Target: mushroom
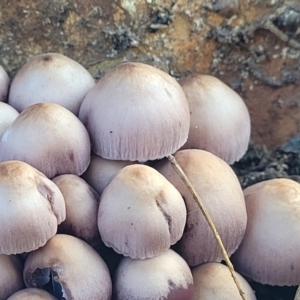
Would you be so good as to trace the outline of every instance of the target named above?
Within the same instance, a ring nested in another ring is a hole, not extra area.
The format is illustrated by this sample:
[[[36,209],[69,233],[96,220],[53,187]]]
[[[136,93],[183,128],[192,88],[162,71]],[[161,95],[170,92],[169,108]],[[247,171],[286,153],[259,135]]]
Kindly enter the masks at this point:
[[[14,254],[32,251],[44,245],[50,238],[56,234],[58,225],[65,219],[65,205],[63,197],[58,187],[42,173],[24,162],[16,161],[0,162],[0,254]]]
[[[112,286],[110,275],[107,267],[103,260],[93,248],[85,242],[73,236],[61,234],[57,234],[53,238],[49,240],[45,246],[35,251],[31,252],[25,262],[23,274],[24,281],[27,287],[32,287],[46,289],[59,299],[90,300],[90,299],[105,300],[111,300]]]
[[[251,128],[249,112],[244,102],[238,94],[218,79],[209,75],[191,75],[179,81],[186,95],[190,108],[191,120],[189,134],[187,142],[183,147],[185,149],[200,149],[208,151],[218,156],[230,164],[240,159],[245,153],[248,147]]]
[[[13,107],[6,103],[2,102],[0,102],[0,138],[3,133],[12,123],[17,117],[19,114]]]
[[[14,293],[24,288],[24,284],[22,276],[22,272],[23,266],[21,260],[17,256],[0,254],[0,300],[5,300]]]
[[[99,203],[99,197],[98,193],[81,178],[75,175],[69,174],[65,174],[56,177],[52,180],[59,188],[64,198],[66,206],[66,219],[58,226],[58,233],[63,233],[72,235],[82,239],[92,246],[97,246],[101,241],[97,225],[97,218]]]
[[[300,287],[298,286],[294,300],[300,300]]]
[[[128,165],[134,164],[134,162],[129,161],[115,160],[111,160],[105,159],[99,156],[92,153],[91,157],[91,161],[86,171],[81,177],[97,191],[100,196],[103,191],[108,184],[119,170]]]
[[[0,64],[0,102],[6,102],[8,94],[10,82],[10,79],[8,75],[2,66]]]
[[[113,284],[113,300],[139,300],[143,299],[152,300],[162,299],[171,300],[191,300],[193,296],[193,279],[190,268],[182,257],[172,250],[169,249],[158,256],[143,260],[136,260],[129,258],[123,258],[116,271]]]
[[[20,112],[29,106],[37,103],[46,102],[56,103],[66,108],[76,115],[78,115],[80,105],[88,91],[94,87],[95,83],[94,79],[84,67],[75,61],[61,54],[55,53],[48,53],[38,55],[34,57],[22,67],[12,81],[8,100],[9,104],[15,108]]]
[[[111,247],[118,253],[138,259],[142,259],[152,257],[158,255],[167,249],[181,238],[184,229],[186,218],[186,210],[183,199],[175,187],[153,168],[143,165],[134,164],[121,169],[107,186],[101,195],[98,216],[98,227],[103,241],[106,246]]]
[[[15,293],[6,300],[55,300],[58,298],[56,298],[46,291],[41,289],[33,288],[28,288],[19,291]]]
[[[298,251],[300,240],[300,228],[299,224],[300,216],[300,184],[290,179],[281,178],[279,179],[273,179],[261,182],[248,187],[244,191],[246,206],[248,217],[247,227],[243,241],[238,249],[232,257],[233,262],[237,271],[242,274],[260,283],[265,284],[283,286],[299,285],[300,279],[300,252]]]
[[[228,268],[228,267],[220,263],[207,263],[196,267],[192,269],[192,273],[194,282],[194,295],[193,300],[198,300],[202,299],[209,300],[241,300],[241,296],[236,286]],[[235,273],[245,295],[246,300],[256,300],[256,297],[251,287],[247,281],[239,274],[236,271]]]
[[[76,116],[62,106],[52,103],[40,103],[31,106],[23,111],[3,134],[0,139],[0,161],[15,160],[20,160],[28,163],[42,172],[49,178],[68,173],[77,175],[81,175],[88,167],[90,160],[90,141],[88,133],[86,129]]]
[[[183,150],[179,151],[174,155],[177,161],[191,182],[204,204],[214,223],[223,242],[229,256],[237,249],[241,242],[246,229],[247,218],[244,197],[240,184],[234,172],[228,164],[216,156],[206,151],[193,149],[194,150]],[[172,167],[169,161],[165,159],[154,167],[171,182],[181,194],[185,202],[187,209],[187,220],[183,236],[174,247],[190,266],[195,266],[208,262],[219,262],[223,259],[223,255],[215,238],[202,213],[188,190]]]
[[[162,158],[173,153],[183,145],[187,139],[190,121],[188,105],[184,92],[176,80],[166,73],[147,64],[129,62],[121,64],[106,74],[85,97],[80,108],[79,117],[90,133],[92,144],[92,149],[94,153],[106,159],[138,161],[142,162]]]

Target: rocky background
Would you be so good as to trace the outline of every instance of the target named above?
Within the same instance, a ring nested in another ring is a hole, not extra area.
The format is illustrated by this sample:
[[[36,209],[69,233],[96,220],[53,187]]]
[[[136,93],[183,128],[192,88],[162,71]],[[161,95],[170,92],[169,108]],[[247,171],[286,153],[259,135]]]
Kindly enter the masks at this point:
[[[212,74],[226,82],[242,96],[249,108],[252,119],[252,140],[254,144],[276,149],[300,130],[300,89],[299,85],[300,71],[300,4],[298,0],[287,1],[281,0],[132,0],[55,0],[49,1],[27,0],[14,1],[0,0],[0,62],[12,77],[29,58],[39,53],[52,52],[63,53],[84,65],[97,80],[104,72],[125,60],[145,62],[156,66],[177,77],[181,77],[195,72]]]

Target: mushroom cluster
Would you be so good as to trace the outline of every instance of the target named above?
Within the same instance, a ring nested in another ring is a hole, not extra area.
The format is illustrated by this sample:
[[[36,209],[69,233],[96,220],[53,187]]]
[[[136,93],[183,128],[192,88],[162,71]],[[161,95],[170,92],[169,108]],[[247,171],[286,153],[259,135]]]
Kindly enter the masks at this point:
[[[239,299],[239,293],[228,272],[223,270],[220,263],[224,257],[206,220],[189,191],[166,158],[173,154],[200,196],[217,229],[228,255],[232,254],[241,274],[252,277],[242,262],[256,260],[243,252],[247,241],[252,216],[239,182],[229,164],[240,158],[246,150],[250,136],[250,118],[244,102],[235,92],[212,76],[196,76],[178,81],[168,74],[149,65],[135,62],[123,63],[106,73],[96,84],[88,71],[76,62],[60,54],[46,53],[33,58],[14,76],[8,93],[9,78],[0,73],[0,120],[0,299],[52,299],[155,300],[159,299],[174,300],[224,299],[225,294],[219,291],[209,298],[204,290],[226,288],[217,284],[226,279],[229,283],[231,299]],[[255,299],[255,295],[242,277],[237,275],[248,299]],[[202,278],[207,272],[215,272],[213,276]],[[298,284],[298,276],[291,284]],[[232,134],[239,128],[239,134]]]

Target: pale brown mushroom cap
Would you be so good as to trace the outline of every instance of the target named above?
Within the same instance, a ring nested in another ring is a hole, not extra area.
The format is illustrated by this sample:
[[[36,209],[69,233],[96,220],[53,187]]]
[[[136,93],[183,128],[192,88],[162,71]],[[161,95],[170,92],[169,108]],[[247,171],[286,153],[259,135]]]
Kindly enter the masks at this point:
[[[193,278],[189,267],[182,257],[172,250],[170,249],[155,257],[143,260],[134,260],[130,258],[123,258],[116,271],[114,278],[114,284],[113,300],[155,300],[159,299],[174,300],[188,300],[192,299],[193,293]]]
[[[14,254],[32,251],[42,246],[56,233],[58,225],[64,220],[66,215],[64,199],[58,187],[42,173],[24,162],[16,161],[0,162],[0,254]]]
[[[8,75],[2,66],[0,64],[0,102],[6,102],[9,90],[10,80],[9,76]]]
[[[8,100],[9,104],[15,108],[20,112],[29,106],[38,103],[47,102],[56,103],[66,108],[76,115],[78,115],[80,106],[87,92],[94,87],[95,81],[89,72],[81,65],[70,58],[58,53],[48,53],[35,56],[20,69],[12,81]]]
[[[56,298],[46,291],[41,289],[32,288],[28,288],[19,291],[15,293],[6,300],[57,300],[57,298]]]
[[[112,247],[116,252],[133,258],[142,259],[155,256],[166,250],[180,239],[183,233],[186,219],[186,210],[184,202],[180,194],[173,185],[154,169],[148,166],[135,164],[125,167],[118,172],[103,192],[100,201],[98,217],[98,227],[103,241],[108,247]]]
[[[63,174],[70,174],[81,175],[87,168],[90,161],[90,141],[88,133],[86,129],[76,116],[62,106],[52,103],[40,103],[31,106],[23,111],[3,134],[0,139],[0,161],[15,160],[20,160],[28,163],[42,172],[49,178]]]
[[[103,260],[94,249],[85,242],[73,236],[61,234],[57,234],[53,238],[49,240],[45,246],[35,251],[31,252],[25,262],[23,274],[24,281],[27,287],[43,288],[51,278],[46,273],[54,272],[55,276],[54,281],[60,285],[65,299],[84,300],[98,299],[101,300],[111,300],[112,286],[110,275],[107,267]]]
[[[191,116],[189,135],[187,142],[182,148],[189,149],[200,149],[208,151],[218,156],[230,164],[240,159],[245,153],[248,147],[250,137],[251,127],[249,112],[244,102],[238,94],[217,78],[209,75],[191,75],[179,81],[186,95],[189,105]]]
[[[241,242],[245,232],[247,219],[244,197],[239,181],[229,165],[218,157],[206,151],[205,150],[182,150],[175,153],[175,158],[195,188],[196,191],[201,198],[217,229],[229,256],[235,251]],[[185,201],[187,209],[187,220],[185,230],[183,235],[179,242],[175,245],[175,249],[180,253],[190,266],[195,266],[207,262],[220,262],[223,258],[220,248],[207,222],[188,189],[184,184],[172,167],[169,161],[166,159],[154,167],[174,185],[181,194]]]
[[[300,300],[300,287],[298,287],[296,293],[294,300]]]
[[[186,142],[188,134],[190,120],[188,104],[184,92],[176,80],[166,73],[149,65],[131,62],[122,64],[106,74],[87,95],[82,103],[79,114],[79,118],[87,128],[91,136],[93,152],[104,158],[115,160],[146,161],[162,158],[173,153]]]
[[[58,187],[62,193],[66,206],[66,219],[58,226],[58,233],[63,233],[75,236],[84,240],[91,245],[94,246],[101,241],[97,225],[97,219],[99,203],[99,197],[98,193],[81,178],[75,175],[69,174],[64,174],[51,179]]]
[[[22,272],[23,266],[21,261],[19,257],[12,255],[8,255],[0,254],[0,299],[5,300],[14,293],[24,288],[25,286],[23,281]]]
[[[300,279],[300,251],[298,251],[300,242],[300,228],[299,224],[300,216],[300,184],[289,179],[282,178],[269,180],[252,185],[244,190],[248,218],[247,227],[244,238],[240,246],[236,252],[232,257],[236,270],[240,273],[260,283],[265,284],[283,286],[299,285]]]
[[[12,123],[17,117],[19,114],[13,107],[6,103],[2,102],[0,102],[0,138],[3,133]]]
[[[209,300],[242,300],[241,296],[227,266],[219,263],[207,263],[196,267],[192,269],[192,273],[194,281],[194,295],[193,300],[198,300],[202,299]],[[236,271],[235,274],[247,300],[256,300],[256,297],[251,287],[247,281],[239,274]]]

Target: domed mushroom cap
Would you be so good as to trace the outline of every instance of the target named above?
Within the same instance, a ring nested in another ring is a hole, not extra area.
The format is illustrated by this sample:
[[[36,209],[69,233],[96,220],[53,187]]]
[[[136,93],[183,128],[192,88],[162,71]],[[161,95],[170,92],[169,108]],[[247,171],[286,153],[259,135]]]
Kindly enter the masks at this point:
[[[8,75],[2,66],[0,64],[0,102],[5,102],[7,99],[9,88],[10,83],[10,79]]]
[[[10,161],[0,163],[0,254],[14,254],[32,251],[42,246],[56,233],[57,227],[65,218],[65,205],[63,197],[57,186],[43,174],[26,163],[18,161]]]
[[[17,256],[0,254],[0,299],[6,300],[9,296],[25,287],[22,276],[22,272],[23,266],[21,260]]]
[[[244,197],[239,181],[229,165],[216,156],[208,152],[201,150],[182,150],[175,153],[175,158],[195,188],[198,194],[201,198],[215,225],[219,233],[225,247],[229,255],[235,251],[241,242],[245,232],[247,219]],[[180,253],[190,266],[195,266],[207,262],[219,262],[223,259],[223,255],[215,238],[202,213],[188,190],[172,167],[168,160],[164,160],[154,167],[163,175],[178,189],[186,203],[187,211],[187,220],[185,230],[183,235],[179,242],[175,245],[175,249]]]
[[[58,233],[63,233],[72,235],[82,239],[91,245],[94,246],[101,241],[97,225],[97,219],[99,203],[99,197],[98,193],[81,178],[75,175],[69,174],[65,174],[56,177],[52,180],[58,187],[62,193],[66,204],[66,219],[58,226]]]
[[[186,210],[183,199],[175,187],[153,168],[143,165],[135,165],[127,166],[120,170],[103,192],[100,199],[98,218],[98,227],[103,241],[108,247],[112,247],[116,252],[132,258],[142,259],[152,257],[159,254],[167,249],[179,240],[183,233],[186,219]]]
[[[174,300],[190,300],[193,296],[193,278],[189,267],[182,257],[172,250],[169,249],[158,256],[149,259],[141,260],[134,260],[130,258],[123,258],[116,271],[114,278],[114,283],[113,300],[155,300],[159,299]]]
[[[29,106],[37,103],[46,102],[56,103],[66,108],[77,115],[81,104],[88,91],[94,87],[95,81],[88,71],[81,65],[75,61],[61,54],[55,53],[47,53],[35,56],[26,64],[21,68],[12,81],[9,95],[8,102],[19,111],[22,111]]]
[[[56,298],[46,291],[44,290],[33,288],[28,288],[19,291],[15,293],[6,300],[55,300],[58,298]]]
[[[112,286],[110,275],[107,267],[103,260],[94,249],[85,242],[75,237],[62,234],[58,234],[50,239],[44,247],[30,253],[25,263],[23,274],[24,281],[27,287],[31,287],[42,288],[49,284],[53,287],[50,293],[55,294],[54,288],[59,294],[56,298],[63,299],[73,299],[88,300],[92,299],[107,300],[111,300]]]
[[[244,102],[237,93],[230,88],[218,79],[212,76],[206,75],[193,75],[185,78],[179,81],[186,95],[189,105],[191,116],[191,121],[188,139],[183,148],[188,149],[200,149],[208,151],[218,156],[230,164],[240,159],[245,153],[248,147],[251,128],[249,112]]]
[[[206,300],[241,300],[241,296],[233,279],[227,266],[223,265],[219,263],[207,263],[196,267],[192,269],[192,273],[194,281],[194,295],[193,300],[205,299]],[[244,293],[247,300],[256,300],[256,297],[251,287],[245,279],[239,274],[236,271],[235,274]]]
[[[4,131],[8,128],[17,117],[19,114],[13,107],[6,103],[0,102],[0,136],[2,135]]]
[[[252,185],[244,190],[248,218],[247,227],[244,238],[240,246],[236,252],[232,257],[235,268],[240,273],[260,283],[265,284],[283,286],[299,285],[300,279],[300,252],[296,250],[300,247],[300,228],[299,224],[300,216],[300,184],[289,179],[281,179],[269,180]]]
[[[86,96],[80,108],[79,117],[90,133],[94,153],[104,158],[115,160],[145,161],[162,158],[173,153],[183,145],[187,139],[190,121],[188,105],[184,92],[176,80],[166,73],[151,66],[140,63],[124,63],[107,73]]]
[[[3,134],[0,139],[0,161],[15,160],[20,160],[28,163],[43,173],[49,178],[59,175],[68,173],[77,175],[81,175],[87,168],[90,161],[90,141],[88,133],[86,129],[76,116],[66,109],[59,105],[51,103],[40,103],[31,106],[23,111]]]

